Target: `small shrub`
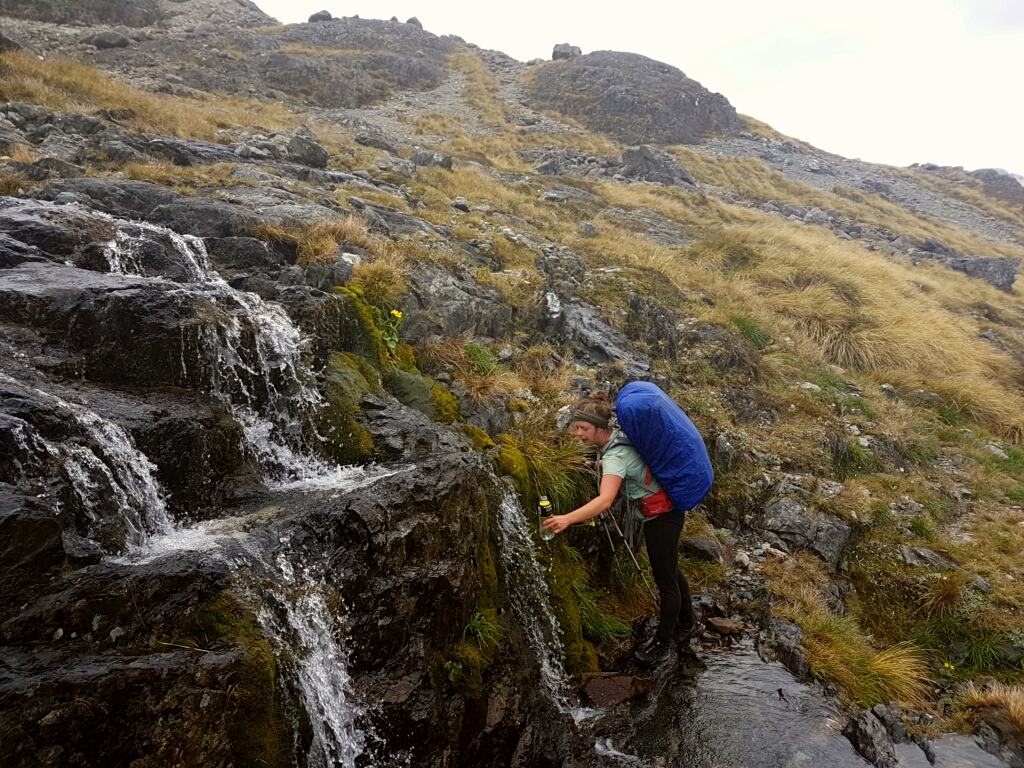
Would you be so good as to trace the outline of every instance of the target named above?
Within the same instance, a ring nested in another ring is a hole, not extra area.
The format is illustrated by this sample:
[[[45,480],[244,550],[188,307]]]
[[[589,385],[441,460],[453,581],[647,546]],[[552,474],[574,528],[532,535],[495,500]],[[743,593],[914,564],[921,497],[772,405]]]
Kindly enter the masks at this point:
[[[504,369],[493,354],[485,347],[475,343],[471,342],[465,344],[464,348],[466,357],[471,364],[473,373],[480,375],[489,376],[496,375],[504,371]]]
[[[911,532],[918,538],[928,541],[934,540],[935,536],[935,532],[931,523],[923,518],[915,518],[910,523]]]

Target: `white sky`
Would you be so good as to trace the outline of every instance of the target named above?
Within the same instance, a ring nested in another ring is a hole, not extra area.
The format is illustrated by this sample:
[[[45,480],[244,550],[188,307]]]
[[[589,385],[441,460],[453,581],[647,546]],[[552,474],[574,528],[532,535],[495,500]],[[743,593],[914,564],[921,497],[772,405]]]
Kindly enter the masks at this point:
[[[553,44],[567,42],[589,51],[607,49],[639,53],[676,66],[706,87],[724,94],[740,112],[767,122],[780,131],[846,157],[904,166],[916,161],[965,166],[968,170],[995,166],[1024,175],[1024,0],[859,0],[847,3],[824,0],[735,0],[731,2],[634,0],[630,3],[522,0],[491,4],[468,0],[255,0],[264,11],[285,23],[305,21],[311,13],[325,8],[335,16],[359,15],[363,18],[418,17],[428,32],[457,35],[482,47],[500,50],[518,59],[550,58]]]

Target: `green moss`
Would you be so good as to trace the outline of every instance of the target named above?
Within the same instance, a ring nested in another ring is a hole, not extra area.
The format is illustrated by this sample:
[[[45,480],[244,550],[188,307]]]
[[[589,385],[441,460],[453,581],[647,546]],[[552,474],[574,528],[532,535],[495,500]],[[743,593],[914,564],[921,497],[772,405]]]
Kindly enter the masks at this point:
[[[354,351],[365,359],[375,362],[377,367],[385,368],[390,361],[390,353],[381,336],[371,305],[364,299],[360,290],[353,287],[336,287],[331,290],[339,300],[345,302],[345,311],[346,323],[356,327],[347,329],[345,336],[347,343],[353,348],[348,351]]]
[[[476,450],[482,452],[495,447],[496,444],[484,430],[471,424],[463,424],[459,426],[465,434],[471,439]]]
[[[361,357],[356,354],[349,352],[341,352],[342,357],[348,362],[349,366],[358,372],[363,378],[371,392],[377,393],[381,391],[379,376],[375,369]]]
[[[414,373],[421,373],[417,367],[415,356],[413,349],[409,344],[397,344],[393,358],[400,369]]]
[[[455,421],[459,415],[459,401],[447,388],[439,384],[435,384],[431,392],[431,397],[434,409],[433,419],[436,421],[449,424]]]
[[[335,353],[330,356],[325,374],[324,394],[326,405],[318,413],[315,432],[320,439],[321,452],[329,459],[341,464],[364,463],[372,460],[374,448],[372,434],[356,419],[361,412],[359,402],[363,395],[375,389],[377,378],[372,369],[359,357],[350,353]],[[366,379],[364,371],[372,376],[372,383]]]
[[[232,711],[228,719],[228,736],[231,742],[236,766],[243,768],[262,766],[287,766],[291,764],[290,741],[287,722],[277,687],[277,662],[271,648],[263,636],[255,616],[228,593],[222,592],[186,615],[180,625],[181,635],[175,637],[174,643],[208,649],[222,645],[240,644],[244,651],[239,665],[233,669],[228,681]]]
[[[527,465],[524,457],[515,444],[515,439],[508,435],[499,435],[500,450],[495,456],[495,467],[498,474],[504,476],[508,476],[512,478],[518,492],[526,498],[529,494],[529,475]]]
[[[586,578],[586,569],[578,552],[563,542],[554,542],[542,550],[541,557],[546,566],[546,577],[551,598],[551,604],[561,629],[561,639],[565,656],[565,667],[570,674],[579,674],[590,671],[599,671],[595,648],[583,635],[583,623],[578,596],[574,590],[574,584],[577,580]]]

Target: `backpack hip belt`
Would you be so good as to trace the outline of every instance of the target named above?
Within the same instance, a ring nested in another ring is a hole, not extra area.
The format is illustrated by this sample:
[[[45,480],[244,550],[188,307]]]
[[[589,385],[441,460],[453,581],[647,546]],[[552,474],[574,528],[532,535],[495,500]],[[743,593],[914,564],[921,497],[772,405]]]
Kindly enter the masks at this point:
[[[666,492],[662,489],[638,502],[638,507],[642,515],[646,518],[652,518],[670,512],[674,507]]]

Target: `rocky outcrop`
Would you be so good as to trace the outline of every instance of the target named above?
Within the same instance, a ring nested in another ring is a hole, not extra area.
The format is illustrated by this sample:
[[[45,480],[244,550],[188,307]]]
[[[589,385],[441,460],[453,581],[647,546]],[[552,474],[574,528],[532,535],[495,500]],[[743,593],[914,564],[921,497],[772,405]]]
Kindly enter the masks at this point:
[[[697,191],[696,183],[689,171],[668,154],[648,145],[641,145],[624,149],[621,158],[596,156],[570,148],[551,148],[524,150],[518,153],[522,160],[537,164],[533,172],[543,175],[564,176],[593,179],[604,179],[626,183],[648,183],[682,187],[690,191]]]
[[[843,733],[849,740],[858,753],[877,768],[896,768],[897,764],[895,750],[891,739],[882,722],[870,711],[862,711],[847,722],[843,729]]]
[[[851,526],[839,517],[824,513],[813,514],[804,506],[787,497],[783,497],[765,507],[762,529],[774,538],[776,545],[786,551],[810,550],[834,567],[837,563],[851,533]]]
[[[636,54],[599,51],[561,62],[534,67],[532,72],[535,77],[529,92],[531,106],[539,110],[552,109],[579,120],[592,130],[606,133],[625,143],[696,143],[708,133],[740,130],[742,124],[735,110],[723,96],[712,93],[673,67]]]
[[[70,3],[59,0],[0,0],[0,15],[58,24],[82,23],[90,25],[103,24],[137,27],[152,26],[164,16],[159,0],[76,0]]]

